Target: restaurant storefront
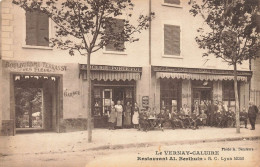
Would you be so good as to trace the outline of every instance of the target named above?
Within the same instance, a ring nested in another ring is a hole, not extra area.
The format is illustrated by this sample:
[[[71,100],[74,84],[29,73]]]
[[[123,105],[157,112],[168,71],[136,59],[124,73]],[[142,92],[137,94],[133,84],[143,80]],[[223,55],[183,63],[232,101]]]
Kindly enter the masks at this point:
[[[141,80],[142,68],[140,67],[131,67],[115,66],[95,65],[91,65],[91,80],[92,96],[91,100],[92,108],[92,115],[94,118],[94,128],[101,128],[108,127],[108,113],[110,110],[112,100],[116,104],[119,100],[124,107],[128,101],[132,106],[136,100],[136,81]],[[80,64],[80,74],[83,80],[86,81],[87,75],[87,65]]]
[[[203,101],[221,101],[233,110],[234,110],[235,104],[234,86],[233,79],[234,78],[232,70],[201,69],[196,68],[196,69],[187,68],[171,67],[152,66],[153,74],[157,80],[160,80],[159,84],[155,86],[160,87],[160,88],[156,95],[160,94],[160,101],[158,105],[162,108],[164,106],[171,111],[172,110],[177,108],[178,110],[185,105],[192,110],[194,105],[196,102],[199,104]],[[249,80],[252,75],[251,71],[238,71],[238,90],[240,105],[240,107],[244,107],[248,106],[249,94]]]

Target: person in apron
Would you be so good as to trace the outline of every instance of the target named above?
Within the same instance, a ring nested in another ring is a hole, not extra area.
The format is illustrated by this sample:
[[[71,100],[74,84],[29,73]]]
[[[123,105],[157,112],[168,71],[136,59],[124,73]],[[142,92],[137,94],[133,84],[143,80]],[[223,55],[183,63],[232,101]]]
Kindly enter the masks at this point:
[[[134,112],[132,121],[134,125],[134,129],[135,127],[137,129],[139,125],[139,109],[137,103],[135,103],[134,108]]]
[[[123,107],[121,104],[121,102],[119,99],[117,102],[117,106],[116,104],[115,107],[117,117],[116,121],[116,125],[118,128],[122,128],[122,121]]]

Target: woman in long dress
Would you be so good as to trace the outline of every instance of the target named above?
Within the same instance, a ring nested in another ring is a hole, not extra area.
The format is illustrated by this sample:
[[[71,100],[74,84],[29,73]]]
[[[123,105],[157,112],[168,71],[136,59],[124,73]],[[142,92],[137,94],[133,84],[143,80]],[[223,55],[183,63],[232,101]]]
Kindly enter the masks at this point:
[[[117,119],[116,115],[116,111],[113,100],[111,103],[111,110],[109,114],[108,115],[109,129],[110,131],[110,129],[114,130],[115,128],[116,119]]]
[[[139,122],[139,109],[137,103],[135,103],[134,108],[133,120],[132,121],[134,125],[134,128],[138,128]]]
[[[131,124],[131,118],[132,108],[129,101],[128,103],[127,101],[127,105],[125,106],[124,119],[124,125],[126,128],[130,128]]]
[[[119,99],[117,102],[117,106],[116,104],[115,107],[117,115],[117,119],[116,123],[117,121],[116,126],[121,128],[122,126],[122,121],[123,107],[121,104],[121,102]]]

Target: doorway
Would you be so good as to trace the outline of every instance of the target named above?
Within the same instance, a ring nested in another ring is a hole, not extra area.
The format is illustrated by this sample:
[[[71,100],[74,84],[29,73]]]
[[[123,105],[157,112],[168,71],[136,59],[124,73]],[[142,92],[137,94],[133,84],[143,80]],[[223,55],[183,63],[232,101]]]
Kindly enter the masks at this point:
[[[24,132],[47,131],[54,131],[58,132],[59,120],[59,113],[60,109],[59,104],[59,93],[58,88],[59,90],[60,77],[39,76],[25,75],[13,75],[14,95],[14,101],[15,109],[14,107],[15,123],[15,128],[16,132]]]
[[[108,127],[107,120],[108,122],[108,113],[111,109],[111,104],[112,100],[116,105],[118,99],[124,107],[128,101],[129,102],[133,105],[134,105],[135,99],[135,82],[133,81],[94,81],[93,85],[92,94],[92,105],[93,111],[92,109],[92,114],[94,118],[94,127],[97,128],[104,128]]]
[[[211,101],[212,97],[212,91],[209,89],[196,89],[196,87],[193,91],[193,102],[196,101],[198,101],[199,105],[201,101]]]
[[[201,105],[201,102],[204,101],[212,101],[213,97],[213,85],[212,81],[208,81],[204,80],[203,81],[197,80],[199,81],[192,81],[192,112],[194,109],[195,105]]]

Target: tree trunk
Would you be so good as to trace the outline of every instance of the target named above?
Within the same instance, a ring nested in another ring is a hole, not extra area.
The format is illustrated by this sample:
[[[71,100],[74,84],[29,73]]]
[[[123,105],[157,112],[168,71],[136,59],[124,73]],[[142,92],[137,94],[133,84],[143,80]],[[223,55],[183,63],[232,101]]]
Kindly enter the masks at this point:
[[[234,67],[234,83],[235,99],[235,105],[236,121],[236,133],[240,133],[240,120],[239,111],[240,113],[239,104],[238,93],[237,78],[237,65],[235,62]]]
[[[87,102],[88,100],[87,105],[88,105],[87,110],[87,118],[88,124],[86,125],[88,125],[87,129],[88,127],[88,141],[89,143],[92,142],[92,121],[91,106],[91,80],[90,65],[90,55],[92,54],[88,53],[87,56],[87,86],[88,92],[87,90],[88,95]]]
[[[29,105],[29,113],[28,111],[29,117],[29,128],[32,128],[32,103],[30,100]]]

